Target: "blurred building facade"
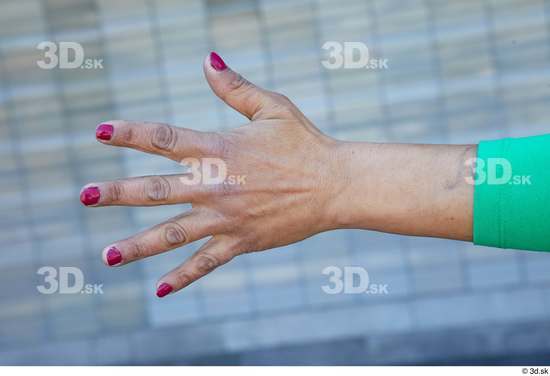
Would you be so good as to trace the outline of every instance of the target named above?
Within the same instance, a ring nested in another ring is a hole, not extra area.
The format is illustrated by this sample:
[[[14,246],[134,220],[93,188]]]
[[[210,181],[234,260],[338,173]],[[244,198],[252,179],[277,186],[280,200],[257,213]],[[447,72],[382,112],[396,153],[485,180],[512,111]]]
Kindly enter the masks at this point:
[[[99,256],[104,246],[179,213],[184,207],[83,209],[77,197],[85,183],[129,176],[177,172],[180,166],[157,157],[108,147],[95,142],[94,125],[109,119],[151,120],[200,129],[224,129],[243,124],[245,120],[218,100],[211,92],[202,74],[202,60],[213,49],[251,81],[288,95],[322,131],[340,139],[390,142],[475,143],[481,139],[546,134],[550,128],[550,1],[546,0],[361,0],[339,1],[329,0],[121,0],[2,0],[0,7],[0,329],[0,364],[366,364],[524,362],[550,361],[550,254],[480,248],[461,242],[403,237],[364,231],[334,231],[282,249],[240,257],[177,295],[159,301],[154,294],[156,279],[186,258],[199,245],[193,245],[115,270],[104,267]],[[389,69],[325,69],[321,63],[328,53],[321,48],[326,41],[356,41],[366,43],[373,57],[387,59]],[[388,294],[325,294],[321,287],[329,282],[322,270],[328,266],[364,266],[373,282],[388,285]],[[37,65],[45,53],[35,47],[42,41],[72,41],[82,44],[87,58],[103,59],[103,69],[40,69]],[[43,266],[80,268],[87,282],[103,284],[103,294],[40,294],[36,288],[46,282],[37,272]]]

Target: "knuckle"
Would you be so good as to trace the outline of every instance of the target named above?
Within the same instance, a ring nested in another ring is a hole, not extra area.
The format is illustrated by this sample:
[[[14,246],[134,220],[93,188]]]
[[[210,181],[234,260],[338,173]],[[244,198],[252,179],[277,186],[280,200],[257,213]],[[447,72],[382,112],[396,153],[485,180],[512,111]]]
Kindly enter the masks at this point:
[[[258,110],[261,105],[260,96],[260,91],[256,87],[238,73],[235,78],[229,83],[229,90],[228,95],[234,97],[235,99],[243,102],[243,106],[249,109],[254,112]]]
[[[208,135],[208,141],[203,148],[203,152],[209,155],[214,155],[223,159],[225,159],[230,153],[233,148],[232,143],[230,139],[227,134],[216,132],[209,132]]]
[[[258,247],[256,242],[254,239],[246,237],[242,237],[235,245],[236,253],[239,254],[244,254],[253,253],[258,251]]]
[[[119,142],[130,145],[135,144],[136,139],[136,135],[134,131],[136,125],[127,121],[122,121],[118,124],[116,134],[117,132],[117,138]]]
[[[210,272],[216,268],[221,265],[219,258],[205,252],[201,252],[196,255],[196,261],[195,259],[196,267],[197,271],[201,274],[206,274]]]
[[[231,92],[239,92],[246,91],[251,86],[248,80],[245,79],[242,75],[237,73],[233,79],[229,82],[229,88]]]
[[[176,245],[186,243],[188,236],[184,228],[180,224],[173,222],[166,225],[164,229],[164,237],[166,241],[169,245]]]
[[[280,93],[274,92],[272,95],[272,96],[276,102],[277,102],[281,105],[286,106],[291,106],[293,105],[291,100],[285,95]]]
[[[271,93],[271,111],[276,114],[281,116],[290,115],[294,114],[294,105],[290,99],[284,95],[279,93]]]
[[[116,181],[112,182],[108,185],[108,197],[112,202],[116,202],[120,201],[123,195],[123,183]]]
[[[156,176],[146,180],[145,185],[145,191],[146,197],[153,201],[162,201],[167,200],[170,194],[171,189],[170,184],[166,178],[160,176]]]
[[[218,185],[218,194],[222,197],[228,197],[233,195],[237,192],[239,188],[237,184],[229,184],[229,183],[225,181]]]
[[[175,275],[176,283],[177,281],[179,287],[182,288],[190,284],[193,280],[192,276],[185,271],[186,270],[179,269],[175,271]]]
[[[177,141],[177,135],[175,131],[172,127],[165,124],[160,124],[156,126],[153,132],[151,141],[152,145],[160,149],[168,151],[173,151]]]
[[[228,198],[240,192],[240,188],[238,184],[231,184],[226,181],[224,181],[219,184],[212,185],[209,187],[208,194],[214,197],[224,198]]]
[[[131,260],[136,260],[141,259],[147,256],[147,254],[145,248],[138,242],[131,242],[129,255]]]

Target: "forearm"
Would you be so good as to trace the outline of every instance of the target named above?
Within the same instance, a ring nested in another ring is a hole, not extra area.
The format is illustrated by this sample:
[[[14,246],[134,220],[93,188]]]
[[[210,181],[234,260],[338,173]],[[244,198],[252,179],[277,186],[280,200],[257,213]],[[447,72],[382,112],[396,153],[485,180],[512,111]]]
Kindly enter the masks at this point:
[[[347,143],[340,143],[338,154],[345,172],[341,175],[345,181],[341,185],[336,220],[338,228],[361,228],[393,233],[421,236],[428,236],[472,241],[472,226],[474,187],[467,182],[467,160],[476,157],[477,146],[471,145],[421,145],[399,144]]]

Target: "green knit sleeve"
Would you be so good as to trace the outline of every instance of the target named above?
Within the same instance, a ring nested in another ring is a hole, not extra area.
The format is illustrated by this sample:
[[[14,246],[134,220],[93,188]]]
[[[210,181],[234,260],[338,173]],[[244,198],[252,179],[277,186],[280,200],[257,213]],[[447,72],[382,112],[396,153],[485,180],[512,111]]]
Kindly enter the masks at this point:
[[[550,134],[541,136],[480,142],[476,167],[474,197],[474,223],[473,236],[475,244],[496,247],[540,251],[550,251]]]

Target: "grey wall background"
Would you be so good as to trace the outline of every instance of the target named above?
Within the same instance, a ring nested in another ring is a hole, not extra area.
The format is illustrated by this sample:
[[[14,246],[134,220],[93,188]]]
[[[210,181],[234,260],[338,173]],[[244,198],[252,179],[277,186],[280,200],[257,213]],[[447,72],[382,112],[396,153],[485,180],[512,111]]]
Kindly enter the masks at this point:
[[[103,246],[178,213],[183,207],[83,209],[77,195],[85,183],[126,176],[175,172],[179,166],[159,158],[103,146],[94,140],[95,124],[114,118],[167,122],[199,129],[223,129],[244,123],[242,118],[223,105],[210,91],[202,75],[201,61],[210,50],[217,50],[229,64],[256,83],[287,94],[324,131],[340,139],[404,142],[473,143],[480,139],[547,133],[550,127],[550,1],[536,0],[277,1],[259,0],[122,0],[1,0],[0,15],[0,364],[353,364],[550,362],[550,254],[496,250],[443,240],[409,238],[363,231],[335,231],[282,249],[241,257],[179,294],[160,301],[154,295],[155,280],[197,248],[197,244],[115,270],[104,267],[99,257]],[[320,287],[328,282],[320,271],[327,266],[364,265],[373,282],[389,285],[389,295],[325,295]],[[374,57],[389,59],[388,70],[326,70],[322,65],[324,41],[358,41],[366,43]],[[44,54],[35,47],[41,41],[74,41],[83,45],[87,57],[104,59],[104,70],[40,70],[36,64]],[[35,287],[45,283],[36,271],[43,266],[78,266],[89,283],[103,283],[103,295],[40,295]]]

